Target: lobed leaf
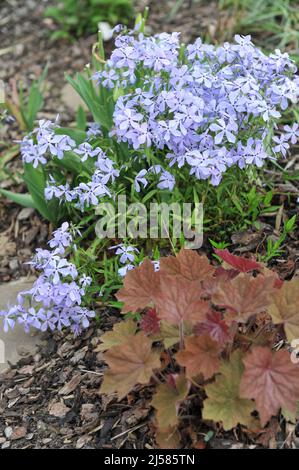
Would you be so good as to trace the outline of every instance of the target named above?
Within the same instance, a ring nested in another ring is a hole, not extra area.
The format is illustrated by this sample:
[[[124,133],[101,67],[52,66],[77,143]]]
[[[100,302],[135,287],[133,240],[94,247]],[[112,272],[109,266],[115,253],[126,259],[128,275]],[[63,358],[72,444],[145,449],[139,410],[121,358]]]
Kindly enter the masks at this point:
[[[160,368],[160,354],[152,349],[152,342],[142,331],[135,335],[127,336],[127,343],[119,346],[114,346],[104,354],[104,359],[110,368],[105,374],[101,389],[101,393],[111,393],[116,392],[119,398],[123,398],[134,388],[136,384],[148,384],[152,375],[154,370]]]
[[[222,345],[223,344],[230,339],[229,328],[226,322],[222,318],[222,314],[216,311],[208,312],[205,321],[195,326],[195,331],[197,335],[208,334],[210,335],[210,337]]]
[[[252,418],[251,413],[256,409],[252,400],[240,397],[240,383],[244,368],[242,361],[242,352],[237,350],[231,355],[230,360],[222,363],[219,370],[221,374],[216,378],[215,382],[206,386],[205,390],[208,397],[204,402],[203,414],[203,418],[207,420],[212,420],[216,422],[221,421],[224,429],[228,430],[236,426],[240,423],[246,426],[250,426],[252,422]]]
[[[183,321],[188,321],[192,323],[200,322],[202,320],[206,318],[206,314],[209,309],[209,303],[202,299],[203,292],[195,281],[189,281],[180,277],[174,276],[160,276],[160,293],[155,298],[155,306],[156,306],[159,318],[168,322],[173,325],[178,325]]]
[[[275,291],[272,297],[272,302],[268,310],[274,324],[283,324],[284,329],[288,341],[292,341],[294,339],[299,338],[299,279],[294,279],[288,282],[284,282],[283,286]]]
[[[190,336],[185,339],[185,348],[177,353],[175,357],[179,365],[186,368],[186,376],[190,378],[198,376],[198,375],[203,373],[204,379],[209,379],[218,371],[220,362],[219,355],[221,351],[221,346],[208,335],[206,334],[199,336]]]
[[[178,412],[181,401],[187,396],[189,389],[188,383],[184,375],[179,375],[173,376],[172,374],[171,379],[164,383],[159,385],[152,401],[151,404],[156,410],[156,415],[159,428],[175,427],[178,423]]]
[[[173,276],[177,276],[182,277],[190,281],[197,281],[201,282],[213,276],[215,269],[210,263],[206,256],[201,256],[194,250],[182,249],[177,257],[170,256],[161,259],[160,270],[162,274],[167,274]]]
[[[128,338],[136,333],[137,328],[136,323],[133,319],[131,319],[117,323],[113,326],[113,330],[105,333],[100,338],[102,342],[96,349],[97,352],[101,351],[105,351],[115,346],[120,346],[128,341]]]
[[[219,282],[216,289],[212,296],[212,302],[220,307],[225,308],[229,310],[229,314],[226,314],[225,318],[242,323],[246,323],[250,317],[266,310],[270,303],[270,297],[274,292],[274,282],[272,277],[267,277],[260,275],[255,278],[248,274],[243,273],[228,282]]]
[[[240,384],[240,392],[242,397],[255,399],[256,404],[256,408],[259,413],[262,425],[265,426],[271,417],[277,414],[280,408],[286,408],[291,413],[295,413],[297,402],[299,399],[299,364],[292,364],[289,352],[284,349],[274,353],[270,348],[257,346],[244,359],[245,371]]]
[[[118,291],[116,296],[118,300],[124,302],[124,305],[122,311],[125,313],[130,312],[136,312],[152,304],[153,300],[160,291],[160,284],[159,273],[156,273],[152,262],[146,259],[140,266],[128,272],[124,280],[124,287]]]

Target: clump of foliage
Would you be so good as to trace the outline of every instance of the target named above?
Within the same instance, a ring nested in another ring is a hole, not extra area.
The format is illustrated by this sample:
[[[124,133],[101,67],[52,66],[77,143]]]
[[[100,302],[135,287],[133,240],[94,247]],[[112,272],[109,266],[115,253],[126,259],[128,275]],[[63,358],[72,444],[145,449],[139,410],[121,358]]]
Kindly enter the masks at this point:
[[[119,23],[128,24],[133,17],[133,0],[58,0],[57,5],[48,7],[45,12],[45,16],[53,19],[60,29],[51,34],[53,39],[64,38],[69,38],[73,36],[80,37],[89,33],[97,33],[99,22],[108,22],[111,26]]]
[[[151,404],[155,411],[155,421],[158,443],[163,447],[180,447],[181,415],[192,409],[192,403],[197,403],[196,411],[199,420],[219,422],[226,431],[240,425],[247,428],[249,433],[261,431],[272,417],[281,410],[283,414],[295,417],[299,394],[299,367],[296,355],[289,350],[288,343],[299,336],[298,293],[299,279],[283,283],[275,273],[253,260],[234,256],[226,250],[216,250],[217,255],[226,262],[219,268],[211,265],[207,257],[190,250],[182,250],[177,257],[170,256],[160,259],[160,270],[155,272],[151,262],[146,261],[126,275],[123,288],[117,294],[119,301],[123,302],[122,313],[132,313],[130,318],[114,326],[113,330],[102,335],[101,350],[105,351],[104,358],[108,366],[101,388],[102,393],[116,393],[121,400],[138,386],[150,385],[153,393]],[[283,340],[284,345],[279,351],[274,347],[278,338]]]
[[[126,194],[131,201],[152,202],[204,202],[209,220],[217,217],[224,223],[235,218],[253,220],[263,205],[269,206],[269,196],[262,192],[249,200],[248,189],[257,179],[256,171],[267,162],[287,155],[291,144],[297,141],[299,135],[298,124],[278,129],[278,120],[290,104],[297,101],[299,89],[295,66],[288,56],[279,52],[267,56],[252,44],[250,37],[236,36],[236,43],[217,47],[201,43],[200,39],[186,47],[180,43],[178,33],[157,35],[153,37],[144,36],[141,28],[131,32],[125,31],[116,38],[116,48],[108,61],[104,61],[101,47],[99,61],[94,61],[98,71],[93,74],[87,69],[87,78],[79,74],[71,83],[86,103],[95,121],[87,127],[85,116],[79,116],[77,129],[61,128],[58,123],[42,122],[22,143],[21,148],[25,169],[33,166],[29,180],[36,174],[36,187],[40,188],[38,209],[48,218],[56,216],[56,222],[71,216],[73,223],[83,213],[91,214],[99,201],[113,199],[115,195]],[[52,210],[59,204],[61,210]],[[247,214],[243,207],[249,207]],[[190,188],[190,176],[193,183]]]

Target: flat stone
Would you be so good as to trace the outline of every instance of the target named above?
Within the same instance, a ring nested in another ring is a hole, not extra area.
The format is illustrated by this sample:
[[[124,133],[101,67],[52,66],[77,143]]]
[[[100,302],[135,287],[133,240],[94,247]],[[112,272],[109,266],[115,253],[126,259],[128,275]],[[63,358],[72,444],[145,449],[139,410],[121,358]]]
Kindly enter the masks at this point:
[[[74,89],[68,82],[62,89],[61,92],[61,99],[64,104],[73,111],[76,112],[80,106],[85,110],[87,110],[87,108],[86,104]]]
[[[3,372],[7,367],[8,363],[15,364],[24,356],[26,350],[26,355],[34,355],[36,352],[37,346],[41,341],[40,337],[36,331],[29,334],[26,334],[21,326],[16,325],[14,329],[6,333],[3,330],[2,322],[0,320],[0,372]],[[15,304],[18,293],[21,291],[30,289],[34,280],[33,278],[30,279],[26,278],[18,281],[0,285],[0,310],[4,310]]]
[[[24,207],[20,212],[17,217],[17,220],[22,221],[29,219],[34,212],[36,210],[32,208],[28,208]]]

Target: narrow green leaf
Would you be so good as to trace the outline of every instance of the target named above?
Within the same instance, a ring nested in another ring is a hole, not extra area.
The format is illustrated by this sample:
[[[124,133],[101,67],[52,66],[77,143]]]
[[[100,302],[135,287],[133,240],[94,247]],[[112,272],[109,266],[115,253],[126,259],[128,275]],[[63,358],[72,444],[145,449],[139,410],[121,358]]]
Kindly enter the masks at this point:
[[[35,205],[35,207],[41,215],[51,222],[55,223],[57,219],[58,210],[54,208],[54,204],[49,204],[45,199],[44,192],[46,185],[46,178],[44,174],[39,168],[35,169],[31,164],[24,164],[24,180],[26,183]],[[51,205],[52,211],[50,208]]]
[[[8,199],[24,207],[32,208],[36,208],[35,204],[31,195],[26,193],[26,194],[15,193],[4,189],[0,189],[0,193]]]

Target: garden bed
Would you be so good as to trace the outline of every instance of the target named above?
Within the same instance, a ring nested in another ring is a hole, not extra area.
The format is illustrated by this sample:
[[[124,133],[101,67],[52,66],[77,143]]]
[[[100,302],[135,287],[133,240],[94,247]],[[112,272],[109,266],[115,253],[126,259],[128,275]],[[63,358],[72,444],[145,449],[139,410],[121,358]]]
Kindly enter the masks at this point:
[[[118,401],[115,395],[101,395],[99,390],[106,367],[100,346],[100,336],[122,318],[113,307],[105,307],[96,300],[97,320],[76,339],[70,332],[44,334],[44,343],[34,355],[26,356],[18,363],[2,374],[0,378],[0,447],[5,448],[64,448],[151,449],[156,447],[153,410],[150,405],[154,386],[139,386],[124,399]],[[76,117],[69,85],[65,86],[65,72],[72,75],[90,61],[90,52],[97,36],[89,36],[73,43],[62,40],[57,43],[49,43],[49,33],[55,29],[53,22],[43,17],[43,9],[48,2],[43,3],[32,0],[24,3],[13,0],[3,7],[1,54],[7,65],[0,72],[0,79],[9,84],[9,97],[16,101],[15,86],[22,80],[27,90],[31,80],[40,75],[48,62],[44,105],[37,118],[54,120],[58,112],[63,126],[73,125]],[[274,256],[268,247],[279,240],[288,220],[299,216],[299,181],[294,175],[299,172],[299,158],[298,145],[294,145],[290,155],[281,163],[283,170],[272,167],[264,173],[274,189],[270,206],[275,208],[259,214],[253,224],[243,229],[230,229],[225,242],[230,245],[230,252],[247,257],[259,256],[284,280],[299,278],[299,228],[297,223],[286,235]],[[54,229],[53,224],[47,222],[31,208],[22,208],[1,198],[0,203],[0,284],[33,273],[32,266],[23,264],[31,258],[36,248],[46,248]],[[281,417],[272,419],[266,429],[255,436],[238,427],[228,433],[219,426],[210,427],[198,418],[197,408],[193,405],[182,408],[181,435],[183,447],[208,448],[299,448],[298,428]],[[158,2],[153,0],[138,2],[139,9],[149,6],[151,11],[147,24],[149,33],[181,31],[183,39],[186,43],[201,35],[215,41],[219,39],[219,28],[233,28],[228,13],[217,9],[217,2],[183,2],[178,10],[176,1]],[[22,166],[15,147],[8,159],[5,176],[0,181],[0,188],[23,193],[26,187],[19,176]],[[217,244],[223,242],[217,228],[230,225],[220,217],[215,221],[215,228],[205,232],[202,250],[215,263],[210,238]],[[22,132],[17,124],[8,121],[0,134],[0,149],[5,155],[11,141],[22,139]],[[112,41],[106,44],[107,53],[112,50]]]

